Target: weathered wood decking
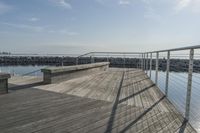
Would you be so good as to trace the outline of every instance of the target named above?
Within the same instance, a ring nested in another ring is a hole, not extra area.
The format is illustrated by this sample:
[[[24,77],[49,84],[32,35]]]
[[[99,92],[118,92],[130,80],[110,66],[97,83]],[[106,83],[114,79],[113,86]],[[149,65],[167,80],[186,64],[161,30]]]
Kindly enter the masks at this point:
[[[165,133],[184,132],[188,133],[193,132],[197,132],[187,123],[185,123],[183,118],[181,115],[152,82],[143,71],[134,69],[109,69],[109,71],[70,80],[56,84],[44,85],[40,82],[40,79],[27,77],[21,78],[14,78],[10,80],[11,90],[18,90],[16,91],[11,91],[9,94],[0,96],[0,132],[5,133],[27,133],[31,132],[44,133],[52,133],[56,132],[71,133],[97,133],[118,132],[123,133],[128,132],[139,133]],[[20,85],[20,87],[15,85]]]

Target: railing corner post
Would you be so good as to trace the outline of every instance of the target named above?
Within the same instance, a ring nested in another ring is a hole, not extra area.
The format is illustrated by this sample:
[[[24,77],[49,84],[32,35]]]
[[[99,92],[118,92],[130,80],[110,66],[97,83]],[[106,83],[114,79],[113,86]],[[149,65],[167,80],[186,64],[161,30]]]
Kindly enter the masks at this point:
[[[156,68],[155,79],[155,83],[157,86],[158,77],[159,63],[159,52],[156,52]]]
[[[149,75],[150,73],[150,79],[151,77],[152,65],[152,53],[150,53],[150,71]]]
[[[148,53],[145,55],[147,55],[146,58],[147,56],[146,61],[146,73],[148,76],[148,61],[149,63],[148,58]]]
[[[123,55],[123,68],[127,67],[126,66],[126,58],[125,60],[126,57],[124,53]]]
[[[192,85],[192,80],[193,66],[194,51],[194,49],[190,49],[189,62],[188,77],[187,89],[186,100],[185,115],[185,119],[188,120],[189,120],[190,108],[191,95]]]
[[[79,58],[77,56],[76,60],[76,64],[77,66],[79,62]]]
[[[141,57],[142,55],[141,60],[141,69],[144,70],[143,65],[143,52],[142,54]]]
[[[94,53],[90,56],[91,60],[91,64],[94,63],[95,63],[94,58],[95,54],[94,56]]]
[[[168,92],[169,78],[170,64],[170,51],[167,51],[167,60],[166,73],[166,77],[165,90],[165,94],[167,98],[168,96]]]
[[[144,53],[143,57],[144,57],[143,61],[144,59],[143,67],[144,69],[142,70],[146,71],[146,54]]]

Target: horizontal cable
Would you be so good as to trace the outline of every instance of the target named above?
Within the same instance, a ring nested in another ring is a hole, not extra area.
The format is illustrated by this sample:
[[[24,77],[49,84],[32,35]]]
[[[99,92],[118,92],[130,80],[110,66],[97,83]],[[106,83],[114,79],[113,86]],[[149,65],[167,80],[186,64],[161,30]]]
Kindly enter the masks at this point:
[[[21,75],[24,76],[31,75],[31,74],[41,71],[41,69],[37,69],[39,70],[32,71]]]

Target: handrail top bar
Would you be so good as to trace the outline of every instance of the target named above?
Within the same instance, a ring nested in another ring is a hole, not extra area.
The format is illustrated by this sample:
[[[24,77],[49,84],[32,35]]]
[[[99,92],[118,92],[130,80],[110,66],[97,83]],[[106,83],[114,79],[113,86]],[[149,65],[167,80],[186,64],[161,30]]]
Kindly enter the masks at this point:
[[[86,53],[77,57],[77,58],[91,54],[141,54],[144,52],[88,52],[90,53]]]
[[[93,53],[98,53],[103,54],[101,53],[108,54],[142,54],[144,52],[91,52],[91,53],[95,54]]]
[[[147,52],[91,52],[78,56],[77,58],[85,56],[91,54],[141,54],[152,53],[163,52],[174,51],[178,51],[192,49],[196,49],[200,48],[200,45],[196,45],[194,46],[190,46],[177,48],[162,50],[153,51]]]
[[[146,52],[144,53],[154,53],[161,52],[174,51],[178,51],[192,49],[196,49],[200,48],[200,45],[195,45],[197,46],[190,46],[177,48],[172,49],[160,50],[156,51]]]
[[[87,53],[80,55],[75,58],[77,58],[87,55],[92,53],[93,52],[88,52],[90,53]]]
[[[42,67],[41,72],[48,73],[59,73],[72,71],[76,71],[86,69],[101,67],[102,66],[106,66],[110,64],[110,62],[98,62],[100,63],[85,64],[79,65],[69,66],[53,67],[49,67],[43,68]]]

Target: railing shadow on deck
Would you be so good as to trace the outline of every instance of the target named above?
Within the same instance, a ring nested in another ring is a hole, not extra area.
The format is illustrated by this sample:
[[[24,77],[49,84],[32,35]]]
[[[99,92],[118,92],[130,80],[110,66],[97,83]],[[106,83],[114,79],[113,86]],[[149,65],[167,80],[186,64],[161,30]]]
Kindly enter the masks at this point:
[[[133,79],[134,78],[144,75],[144,73],[140,74],[132,76],[129,77],[124,79],[125,80]],[[136,71],[134,74],[137,73]]]
[[[155,84],[153,84],[149,86],[144,88],[144,89],[141,90],[127,97],[120,100],[119,99],[119,103],[125,102],[126,101],[131,98],[132,98],[137,95],[138,95],[143,92],[146,91],[151,88],[155,86]]]
[[[112,130],[112,126],[113,128],[114,121],[116,114],[117,108],[119,103],[119,99],[121,92],[123,82],[124,78],[125,72],[123,72],[122,77],[120,82],[120,86],[119,86],[116,98],[113,105],[111,113],[107,126],[106,131],[103,133],[110,133]]]
[[[186,125],[187,127],[188,120],[184,119],[182,123],[182,124],[179,129],[181,129],[177,132],[180,133],[184,133],[185,131]]]
[[[133,73],[139,73],[139,72],[144,72],[142,70],[138,71],[138,68],[137,69],[129,69],[129,70],[126,70],[126,72],[132,72],[132,71],[136,71],[136,72]],[[137,71],[136,70],[137,70]]]
[[[136,123],[141,119],[142,119],[142,117],[148,113],[150,111],[157,105],[166,97],[164,96],[162,97],[156,102],[151,106],[148,108],[141,114],[133,121],[122,130],[121,129],[120,133],[124,133],[129,129]]]
[[[127,87],[137,83],[141,82],[145,80],[150,79],[149,77],[142,79],[128,84],[121,87]],[[144,74],[143,73],[143,75],[144,75]]]
[[[133,94],[125,98],[120,100],[119,98],[120,98],[121,91],[123,87],[122,85],[124,80],[125,80],[124,78],[125,72],[123,72],[122,79],[121,79],[117,94],[116,98],[114,102],[110,117],[108,122],[107,127],[104,133],[111,133],[112,131],[113,126],[116,115],[116,110],[117,112],[118,105],[125,101],[126,101],[131,98],[149,89],[150,88],[155,86],[155,84],[153,84],[145,88],[140,91]],[[125,132],[141,119],[142,117],[150,111],[165,98],[165,95],[162,97],[156,102],[148,108],[140,115],[133,121],[130,124],[120,131],[120,133],[124,133]],[[142,81],[141,79],[140,83]]]

